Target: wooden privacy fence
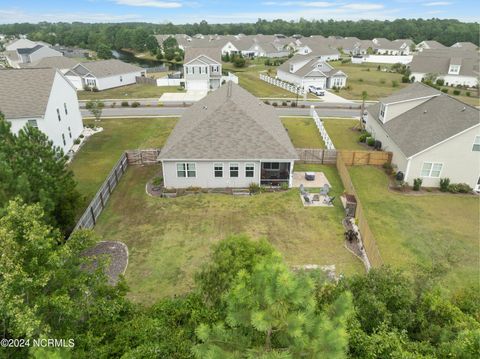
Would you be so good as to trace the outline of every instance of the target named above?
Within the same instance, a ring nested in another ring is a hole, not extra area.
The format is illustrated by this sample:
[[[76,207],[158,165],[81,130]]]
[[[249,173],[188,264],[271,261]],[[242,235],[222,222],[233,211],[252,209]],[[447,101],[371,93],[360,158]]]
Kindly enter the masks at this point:
[[[98,218],[104,209],[113,191],[119,182],[129,165],[151,165],[157,163],[157,159],[160,149],[147,149],[145,150],[129,150],[124,152],[113,168],[80,218],[75,227],[74,231],[78,229],[90,229],[95,226]]]
[[[336,157],[337,159],[336,166],[346,192],[355,196],[357,203],[355,216],[357,220],[357,224],[360,232],[364,247],[371,265],[374,267],[378,267],[382,265],[383,261],[381,257],[380,252],[376,243],[375,238],[368,224],[364,210],[359,197],[354,187],[350,176],[342,155]]]
[[[308,163],[321,164],[336,164],[337,152],[336,150],[321,149],[317,149],[295,148],[298,155],[300,162]]]
[[[146,84],[150,85],[157,86],[157,81],[155,78],[151,78],[142,76],[136,76],[136,83],[139,84]]]
[[[367,151],[345,150],[341,150],[340,152],[345,165],[373,165],[380,166],[386,163],[391,163],[392,157],[392,152],[374,151]]]

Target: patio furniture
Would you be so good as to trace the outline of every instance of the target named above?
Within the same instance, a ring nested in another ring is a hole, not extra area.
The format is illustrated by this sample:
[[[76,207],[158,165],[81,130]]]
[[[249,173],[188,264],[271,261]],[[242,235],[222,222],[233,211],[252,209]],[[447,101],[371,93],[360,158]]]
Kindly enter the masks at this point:
[[[328,205],[332,205],[333,207],[333,203],[336,197],[334,196],[335,197],[330,197],[327,195],[326,194],[324,201],[325,204]]]
[[[305,203],[311,204],[311,202],[310,198],[308,194],[304,194],[303,197],[305,201]]]
[[[315,202],[319,202],[320,200],[320,195],[318,194],[314,194],[312,198],[312,201]]]
[[[321,190],[320,193],[320,194],[324,196],[328,196],[328,194],[330,190],[330,186],[328,184],[324,184],[324,185]]]
[[[313,172],[305,172],[305,179],[308,181],[314,181],[315,179],[315,173]]]

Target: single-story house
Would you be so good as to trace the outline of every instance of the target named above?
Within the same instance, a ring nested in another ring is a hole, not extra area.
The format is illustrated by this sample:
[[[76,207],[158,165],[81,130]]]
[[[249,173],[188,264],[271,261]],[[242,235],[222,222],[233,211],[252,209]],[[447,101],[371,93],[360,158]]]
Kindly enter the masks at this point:
[[[397,56],[406,55],[410,55],[411,51],[411,46],[414,45],[413,41],[409,39],[398,39],[393,41],[383,38],[376,38],[372,40],[374,45],[373,48],[376,54],[383,55],[393,55]]]
[[[41,68],[55,68],[60,70],[64,74],[74,67],[74,66],[78,64],[78,60],[63,56],[55,56],[53,57],[45,57],[40,60],[30,64],[24,65],[20,67]]]
[[[344,72],[335,69],[329,64],[321,60],[321,56],[317,56],[313,54],[305,55],[299,55],[297,54],[278,67],[277,72],[277,78],[284,81],[289,82],[306,89],[311,85],[325,89],[337,87],[346,87],[347,76]]]
[[[331,61],[339,59],[340,54],[338,50],[327,45],[321,43],[320,40],[313,41],[304,39],[304,41],[302,41],[302,45],[298,47],[297,53],[302,55],[306,55],[313,54],[323,61]]]
[[[185,86],[186,90],[202,90],[207,91],[216,89],[221,85],[222,70],[222,66],[220,49],[215,47],[207,48],[199,48],[187,47],[185,52],[184,65],[184,72]]]
[[[37,128],[48,136],[55,146],[60,147],[66,154],[80,135],[83,129],[82,117],[79,108],[76,89],[64,76],[60,71],[52,68],[25,68],[21,69],[5,70],[0,71],[0,110],[5,116],[6,120],[10,122],[12,132],[17,133],[22,128],[27,125]]]
[[[421,52],[424,50],[429,50],[442,49],[446,47],[442,44],[434,40],[425,40],[427,41],[423,41],[416,45],[416,50],[420,52]]]
[[[247,91],[232,82],[228,82],[186,110],[178,122],[161,151],[158,160],[162,163],[164,184],[168,188],[186,188],[190,187],[213,188],[247,188],[250,184],[275,185],[286,183],[292,187],[294,161],[298,159],[296,151],[274,108],[265,104]]]
[[[5,50],[8,51],[15,51],[20,48],[32,48],[39,44],[38,43],[27,39],[25,38],[19,38],[21,39],[16,39],[10,42],[5,45]]]
[[[477,51],[478,51],[479,47],[475,44],[470,42],[458,42],[452,45],[451,44],[451,48],[460,48],[464,50]]]
[[[380,141],[382,149],[393,152],[392,162],[404,176],[404,180],[412,185],[415,178],[421,178],[425,187],[439,187],[440,178],[449,178],[452,183],[465,183],[475,189],[480,190],[480,131],[479,110],[463,103],[433,88],[421,83],[414,83],[386,98],[380,99],[379,103],[369,106],[365,120],[366,129],[371,133],[374,139]]]
[[[112,59],[108,60],[103,60],[79,63],[75,66],[65,73],[65,75],[74,85],[79,90],[87,88],[95,88],[101,91],[108,89],[136,83],[136,77],[145,76],[145,69],[116,59]]]
[[[411,75],[411,79],[415,81],[422,81],[427,74],[432,74],[437,79],[443,79],[445,84],[450,86],[463,85],[473,87],[478,86],[479,68],[479,55],[477,51],[465,51],[460,49],[448,48],[437,50],[425,50],[413,57],[410,67]]]

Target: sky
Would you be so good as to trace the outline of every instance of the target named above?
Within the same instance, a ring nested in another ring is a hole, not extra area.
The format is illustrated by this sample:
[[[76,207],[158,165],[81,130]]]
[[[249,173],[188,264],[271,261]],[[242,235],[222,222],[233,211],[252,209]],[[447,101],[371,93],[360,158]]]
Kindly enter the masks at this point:
[[[254,22],[259,18],[270,20],[275,19],[296,20],[300,18],[311,19],[359,20],[366,19],[393,20],[397,18],[440,18],[457,19],[463,21],[480,21],[480,1],[476,0],[387,0],[382,1],[356,0],[294,1],[244,0],[228,1],[208,0],[53,0],[46,1],[24,0],[0,0],[0,23],[29,22],[35,23],[41,21],[55,22],[59,21],[70,22],[74,21],[91,22],[126,22],[137,21],[157,23],[171,22],[177,24],[200,22],[204,19],[210,23],[225,23]]]

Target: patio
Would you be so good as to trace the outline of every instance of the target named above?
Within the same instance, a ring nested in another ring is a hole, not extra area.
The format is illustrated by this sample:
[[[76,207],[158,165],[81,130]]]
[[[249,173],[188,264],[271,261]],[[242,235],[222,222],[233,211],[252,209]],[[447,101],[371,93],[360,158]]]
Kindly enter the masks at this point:
[[[292,186],[295,188],[299,188],[302,184],[304,188],[321,188],[326,184],[328,184],[331,188],[331,186],[327,178],[323,172],[308,172],[310,173],[314,173],[315,175],[315,179],[313,180],[306,180],[305,175],[306,172],[294,172],[293,175],[293,182]]]

